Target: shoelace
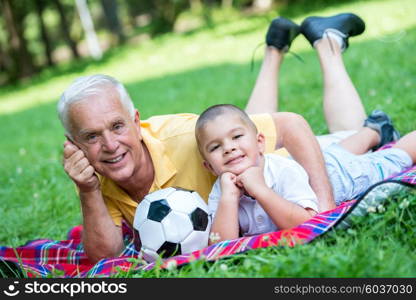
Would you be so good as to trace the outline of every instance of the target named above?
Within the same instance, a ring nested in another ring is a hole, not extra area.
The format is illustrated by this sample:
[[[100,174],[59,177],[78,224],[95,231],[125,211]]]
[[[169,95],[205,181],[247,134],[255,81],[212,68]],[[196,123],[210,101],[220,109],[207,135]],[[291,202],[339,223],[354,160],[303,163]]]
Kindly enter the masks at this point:
[[[267,43],[264,42],[262,42],[258,44],[253,51],[252,58],[251,56],[250,72],[253,72],[254,66],[254,57],[256,52],[259,47]],[[290,51],[286,52],[289,53],[293,55],[299,61],[303,63],[305,63],[305,62],[300,55],[299,55],[294,52]]]

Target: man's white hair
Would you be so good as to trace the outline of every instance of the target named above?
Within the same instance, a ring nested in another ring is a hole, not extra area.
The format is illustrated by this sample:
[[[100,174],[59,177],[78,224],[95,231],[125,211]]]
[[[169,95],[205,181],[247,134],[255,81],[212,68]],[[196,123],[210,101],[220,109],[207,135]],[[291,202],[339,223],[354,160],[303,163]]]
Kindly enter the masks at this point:
[[[135,110],[134,105],[128,93],[123,84],[118,81],[114,78],[107,75],[98,74],[94,75],[80,77],[73,81],[73,82],[64,92],[61,96],[57,106],[58,115],[67,135],[72,138],[70,130],[71,128],[69,122],[68,114],[70,106],[76,102],[81,101],[88,101],[90,96],[102,93],[104,88],[108,87],[113,88],[118,92],[120,102],[134,120]]]

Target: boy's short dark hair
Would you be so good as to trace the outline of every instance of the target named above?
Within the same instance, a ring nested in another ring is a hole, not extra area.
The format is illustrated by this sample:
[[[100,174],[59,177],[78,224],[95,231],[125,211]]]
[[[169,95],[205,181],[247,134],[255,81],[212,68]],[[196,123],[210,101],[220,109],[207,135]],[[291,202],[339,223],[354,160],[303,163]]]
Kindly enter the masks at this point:
[[[213,120],[219,116],[227,113],[231,113],[236,114],[240,117],[242,121],[250,127],[257,133],[257,128],[253,121],[250,118],[246,112],[240,108],[234,105],[230,104],[217,104],[219,105],[214,105],[208,108],[202,112],[197,121],[195,127],[195,136],[199,147],[199,133],[206,124],[208,122]]]

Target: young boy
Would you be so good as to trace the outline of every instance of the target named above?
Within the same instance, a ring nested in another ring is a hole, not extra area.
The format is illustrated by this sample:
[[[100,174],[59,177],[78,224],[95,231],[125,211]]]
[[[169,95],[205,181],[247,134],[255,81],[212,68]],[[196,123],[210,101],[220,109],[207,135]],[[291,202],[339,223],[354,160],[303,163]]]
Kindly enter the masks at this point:
[[[309,184],[307,174],[300,165],[291,159],[273,154],[264,154],[265,146],[265,137],[257,129],[246,113],[237,107],[228,104],[212,106],[201,114],[196,124],[195,134],[200,152],[204,159],[204,166],[218,177],[209,196],[208,203],[213,219],[211,233],[218,234],[220,240],[234,239],[242,235],[253,235],[297,226],[318,213],[317,199]],[[338,144],[333,144],[323,151],[328,173],[337,205],[344,201],[353,199],[373,184],[384,179],[413,165],[416,161],[416,131],[408,134],[399,140],[392,148],[359,156],[370,149],[381,146],[394,139],[395,132],[389,118],[384,113],[375,111],[366,121],[365,127],[356,134],[342,141]]]

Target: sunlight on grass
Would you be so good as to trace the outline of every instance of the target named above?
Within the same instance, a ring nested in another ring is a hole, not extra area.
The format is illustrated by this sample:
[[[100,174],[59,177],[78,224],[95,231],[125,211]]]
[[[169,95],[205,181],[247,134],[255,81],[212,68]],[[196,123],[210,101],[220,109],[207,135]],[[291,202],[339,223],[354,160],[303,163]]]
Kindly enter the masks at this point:
[[[47,81],[11,91],[3,91],[0,97],[0,114],[5,114],[21,111],[45,103],[56,102],[61,93],[70,83],[74,79],[79,76],[97,73],[104,73],[114,76],[126,84],[173,74],[206,66],[210,66],[223,63],[231,63],[248,64],[257,45],[263,42],[265,32],[269,22],[266,17],[244,19],[243,17],[237,21],[218,25],[211,30],[205,30],[190,36],[178,34],[171,34],[152,41],[145,41],[139,46],[128,46],[120,51],[105,64],[98,66],[89,66],[80,73],[73,73],[56,77]],[[416,6],[413,0],[405,0],[399,1],[392,0],[386,1],[357,2],[319,11],[319,15],[330,15],[346,11],[350,11],[359,15],[366,21],[367,27],[363,35],[354,40],[354,43],[367,40],[374,39],[380,42],[380,46],[387,47],[392,43],[400,43],[400,39],[406,39],[406,30],[416,25]],[[309,51],[310,47],[305,39],[299,38],[293,43],[292,51],[297,52]],[[263,51],[261,47],[256,53],[256,60],[261,58]],[[293,20],[299,23],[307,16],[299,16]]]

